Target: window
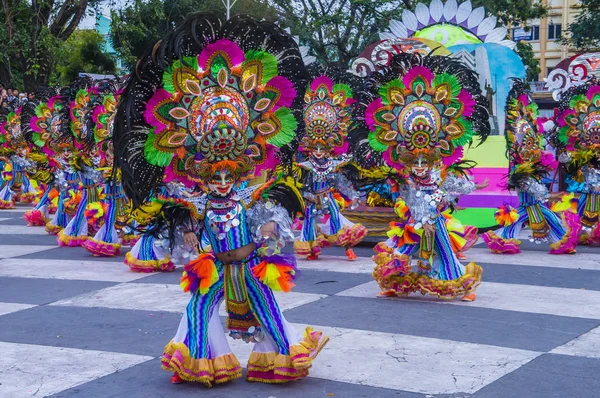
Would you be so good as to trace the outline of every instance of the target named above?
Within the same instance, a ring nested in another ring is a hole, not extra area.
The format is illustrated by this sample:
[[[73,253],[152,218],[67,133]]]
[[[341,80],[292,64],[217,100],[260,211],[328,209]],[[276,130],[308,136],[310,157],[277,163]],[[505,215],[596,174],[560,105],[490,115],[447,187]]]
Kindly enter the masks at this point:
[[[532,41],[539,40],[539,26],[534,26],[523,28],[517,28],[512,31],[513,40],[518,41],[523,40]]]
[[[561,31],[562,25],[560,24],[554,24],[550,23],[548,27],[548,39],[551,40],[559,39],[561,36]]]

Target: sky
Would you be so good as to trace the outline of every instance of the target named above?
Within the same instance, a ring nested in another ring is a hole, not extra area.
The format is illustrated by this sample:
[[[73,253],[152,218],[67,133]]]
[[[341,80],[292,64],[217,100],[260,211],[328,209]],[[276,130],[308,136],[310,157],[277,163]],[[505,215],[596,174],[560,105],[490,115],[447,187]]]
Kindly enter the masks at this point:
[[[101,7],[101,11],[104,15],[109,16],[111,9],[120,8],[124,6],[128,3],[128,0],[112,0],[113,5],[112,8],[109,4],[109,1],[103,1]],[[86,16],[80,23],[78,27],[80,29],[91,29],[95,28],[95,24],[96,18],[95,13],[90,16]]]

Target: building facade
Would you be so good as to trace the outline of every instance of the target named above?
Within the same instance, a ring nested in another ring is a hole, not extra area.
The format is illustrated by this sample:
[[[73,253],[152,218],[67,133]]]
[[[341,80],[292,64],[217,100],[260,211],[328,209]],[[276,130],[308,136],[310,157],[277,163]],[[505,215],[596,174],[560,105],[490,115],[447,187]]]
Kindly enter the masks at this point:
[[[516,41],[523,40],[530,41],[536,56],[540,63],[541,72],[539,78],[540,83],[547,76],[562,59],[575,55],[575,52],[569,52],[566,46],[562,46],[558,41],[564,31],[568,30],[568,25],[574,22],[575,17],[580,13],[580,0],[541,0],[544,5],[548,8],[548,16],[541,19],[535,20],[531,20],[528,24],[529,32],[522,28],[512,30],[512,38]]]

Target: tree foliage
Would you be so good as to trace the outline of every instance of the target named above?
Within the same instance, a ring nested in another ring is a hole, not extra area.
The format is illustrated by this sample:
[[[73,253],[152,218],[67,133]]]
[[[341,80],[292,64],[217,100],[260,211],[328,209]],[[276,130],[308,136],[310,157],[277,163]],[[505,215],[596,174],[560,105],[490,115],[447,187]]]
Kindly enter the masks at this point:
[[[310,47],[313,54],[322,62],[337,62],[348,63],[360,53],[364,47],[380,39],[377,32],[386,31],[392,18],[400,20],[404,9],[413,10],[418,2],[429,5],[432,0],[387,0],[379,1],[357,0],[336,0],[332,1],[314,0],[270,0],[277,10],[283,25],[291,27],[292,33],[299,36],[302,44]],[[546,15],[547,9],[539,0],[472,0],[473,8],[483,6],[490,15],[497,16],[500,23],[509,26],[521,26],[531,19],[537,19]],[[527,77],[536,80],[540,70],[530,43],[518,43],[516,51],[521,57],[527,68]]]
[[[301,43],[309,47],[318,60],[325,63],[334,62],[349,63],[351,59],[357,56],[366,46],[379,39],[378,32],[387,27],[392,16],[399,16],[403,8],[411,5],[411,0],[382,0],[378,1],[364,0],[270,0],[270,4],[276,9],[280,17],[281,25],[290,28],[293,34],[299,36]]]
[[[131,67],[135,65],[137,59],[143,55],[159,40],[172,31],[183,22],[189,13],[202,11],[211,12],[225,17],[226,10],[221,0],[135,0],[131,5],[119,11],[112,11],[111,38],[113,46],[125,63]],[[242,14],[249,14],[259,19],[275,21],[276,13],[262,0],[237,0],[231,10],[231,15]]]
[[[567,45],[573,50],[580,52],[596,51],[600,50],[600,0],[581,0],[581,13],[576,17],[574,22],[568,26],[567,33],[561,38],[561,42]]]
[[[538,81],[541,70],[539,66],[539,61],[535,58],[535,54],[533,50],[532,46],[529,42],[525,41],[517,42],[517,46],[515,50],[522,60],[526,68],[526,81]]]
[[[104,52],[105,38],[94,30],[77,30],[61,47],[60,51],[61,55],[57,63],[56,70],[59,76],[60,83],[64,85],[68,84],[78,77],[79,72],[106,74],[115,74],[116,70],[115,63],[108,53]]]
[[[368,45],[380,39],[377,32],[386,31],[392,18],[400,20],[404,9],[413,10],[419,1],[429,6],[432,0],[382,0],[378,1],[364,0],[269,0],[279,14],[282,26],[289,26],[293,34],[298,35],[302,44],[310,47],[314,55],[322,62],[337,62],[348,63],[354,58]],[[489,14],[497,16],[503,25],[520,26],[530,19],[540,18],[546,14],[547,10],[538,0],[472,0],[473,8],[483,6]],[[523,49],[520,53],[531,58],[525,59],[525,64],[535,64],[533,52],[529,53]]]
[[[0,82],[6,85],[21,85],[28,91],[35,90],[38,86],[48,84],[56,62],[56,54],[62,43],[69,38],[79,24],[87,9],[97,3],[98,0],[0,0],[2,7],[0,11],[0,74]]]

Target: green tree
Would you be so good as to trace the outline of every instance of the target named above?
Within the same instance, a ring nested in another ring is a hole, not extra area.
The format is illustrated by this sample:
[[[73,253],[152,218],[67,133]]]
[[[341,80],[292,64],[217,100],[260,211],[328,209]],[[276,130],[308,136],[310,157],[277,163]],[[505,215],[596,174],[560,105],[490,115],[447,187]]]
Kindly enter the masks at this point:
[[[111,57],[104,50],[105,41],[102,35],[93,30],[77,30],[62,46],[60,50],[61,55],[57,63],[56,70],[60,83],[65,85],[71,83],[77,76],[81,72],[104,74],[115,74],[116,70],[115,63]]]
[[[112,11],[111,16],[112,21],[111,28],[111,39],[113,46],[127,65],[133,67],[139,58],[143,55],[159,40],[172,31],[183,22],[189,13],[202,11],[211,12],[225,17],[226,10],[221,0],[135,0],[133,4],[119,11]],[[275,21],[276,13],[262,0],[237,0],[231,10],[231,15],[242,14],[248,14],[260,19]]]
[[[99,0],[0,0],[2,7],[0,11],[0,63],[0,82],[6,85],[18,85],[29,91],[35,90],[38,86],[48,84],[50,80],[56,61],[56,53],[64,41],[68,39],[75,30],[88,9],[96,4]]]
[[[517,46],[515,49],[516,53],[520,56],[523,62],[526,67],[526,81],[538,81],[541,70],[539,66],[539,61],[535,58],[535,54],[533,50],[532,46],[529,42],[525,41],[517,42]]]
[[[600,0],[581,0],[581,13],[576,17],[574,22],[568,26],[567,33],[561,39],[561,43],[568,45],[573,50],[580,52],[596,51],[600,49]]]
[[[270,4],[277,10],[282,26],[289,27],[294,35],[298,35],[302,44],[308,46],[319,61],[327,63],[334,62],[349,63],[351,59],[355,57],[368,45],[378,40],[378,32],[388,27],[390,19],[394,16],[400,16],[402,9],[411,6],[411,0],[333,0],[329,1],[317,0],[270,0]]]
[[[322,62],[337,62],[348,63],[354,58],[368,45],[380,39],[377,33],[387,30],[391,19],[401,19],[403,9],[414,10],[418,1],[428,5],[432,0],[382,0],[378,1],[364,0],[269,0],[279,14],[282,26],[289,26],[293,34],[298,35],[302,44],[310,47],[314,55]],[[542,17],[546,12],[546,8],[537,0],[472,0],[473,7],[484,6],[488,14],[497,16],[502,24],[513,26],[523,25],[528,20]],[[525,60],[526,65],[534,63],[533,52],[520,51],[526,56],[531,57]]]

